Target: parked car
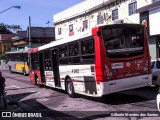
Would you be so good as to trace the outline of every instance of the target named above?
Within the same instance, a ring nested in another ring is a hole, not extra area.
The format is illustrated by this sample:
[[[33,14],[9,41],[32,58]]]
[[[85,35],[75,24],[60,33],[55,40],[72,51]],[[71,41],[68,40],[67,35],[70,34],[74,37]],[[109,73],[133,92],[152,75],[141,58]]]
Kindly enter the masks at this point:
[[[157,97],[157,106],[159,112],[160,110],[160,88],[159,86],[159,91]]]
[[[160,61],[158,60],[153,60],[151,61],[151,65],[152,79],[152,85],[156,85],[154,86],[159,87],[160,85]]]

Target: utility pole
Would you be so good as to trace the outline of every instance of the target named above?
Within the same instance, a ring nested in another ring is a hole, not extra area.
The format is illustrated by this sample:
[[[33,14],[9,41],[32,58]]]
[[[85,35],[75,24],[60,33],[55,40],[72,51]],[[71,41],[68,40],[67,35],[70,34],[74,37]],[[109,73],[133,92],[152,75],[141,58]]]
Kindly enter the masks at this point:
[[[28,32],[29,42],[29,48],[32,48],[31,41],[31,20],[29,15],[29,28]]]

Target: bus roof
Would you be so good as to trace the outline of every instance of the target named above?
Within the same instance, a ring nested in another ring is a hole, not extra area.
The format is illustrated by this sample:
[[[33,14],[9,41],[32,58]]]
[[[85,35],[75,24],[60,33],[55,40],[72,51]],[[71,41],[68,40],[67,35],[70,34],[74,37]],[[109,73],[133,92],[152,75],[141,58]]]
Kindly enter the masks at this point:
[[[50,43],[44,45],[37,48],[35,49],[37,50],[33,51],[34,47],[31,51],[28,52],[30,53],[38,51],[44,50],[48,48],[54,47],[60,45],[70,42],[78,40],[82,38],[88,37],[92,35],[92,30],[90,30],[83,32],[78,34],[78,35],[70,37],[69,37],[59,40],[54,41]],[[94,27],[94,28],[99,27],[106,27],[109,26],[107,27],[116,26],[120,26],[118,27],[125,26],[143,26],[139,24],[130,24],[126,23],[128,24],[114,24],[106,25],[102,25],[98,26],[100,25]]]
[[[70,37],[63,39],[55,41],[52,42],[39,47],[38,48],[39,51],[49,48],[60,45],[70,42],[78,40],[82,38],[88,37],[91,36],[91,31],[90,30],[84,33],[82,33],[78,35],[71,37]]]

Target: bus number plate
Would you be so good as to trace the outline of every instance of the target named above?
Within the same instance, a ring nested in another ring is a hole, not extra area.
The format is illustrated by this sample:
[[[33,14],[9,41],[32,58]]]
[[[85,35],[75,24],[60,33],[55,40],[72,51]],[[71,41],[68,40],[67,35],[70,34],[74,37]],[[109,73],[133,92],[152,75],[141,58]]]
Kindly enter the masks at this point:
[[[79,69],[72,69],[72,73],[79,73]]]

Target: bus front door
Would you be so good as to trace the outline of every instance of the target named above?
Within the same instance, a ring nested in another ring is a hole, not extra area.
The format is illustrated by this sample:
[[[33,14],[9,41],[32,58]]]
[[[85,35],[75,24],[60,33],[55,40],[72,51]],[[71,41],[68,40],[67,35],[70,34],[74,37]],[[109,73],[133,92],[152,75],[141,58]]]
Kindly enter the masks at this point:
[[[47,82],[45,81],[44,68],[44,61],[42,60],[45,60],[41,58],[43,58],[43,53],[41,53],[43,52],[39,53],[39,57],[40,63],[39,61],[40,71],[41,75],[40,73],[41,77],[41,79],[42,83],[43,83]]]
[[[61,86],[60,83],[59,71],[59,67],[58,56],[58,51],[59,50],[55,49],[53,50],[52,51],[52,65],[54,77],[55,86],[60,87]]]

